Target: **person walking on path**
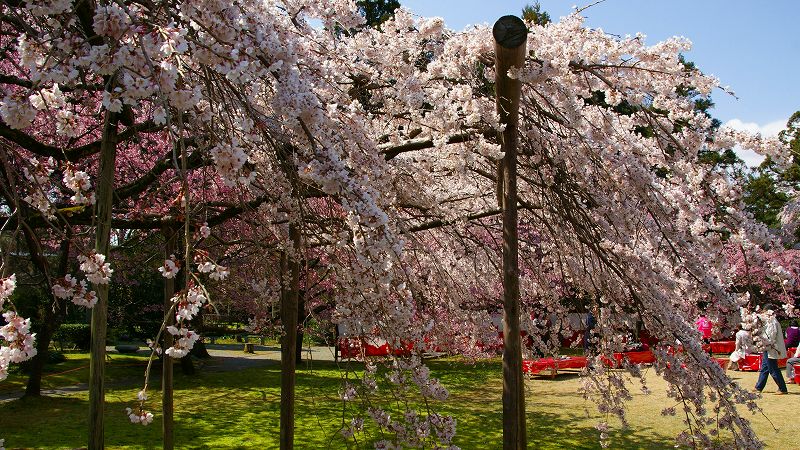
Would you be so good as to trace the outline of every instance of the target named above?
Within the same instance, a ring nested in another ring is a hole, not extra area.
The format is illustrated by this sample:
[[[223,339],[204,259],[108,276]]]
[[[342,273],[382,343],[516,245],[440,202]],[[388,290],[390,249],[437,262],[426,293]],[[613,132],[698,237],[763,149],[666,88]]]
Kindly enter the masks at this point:
[[[765,324],[761,337],[763,348],[761,367],[758,380],[755,386],[756,391],[761,392],[766,385],[768,374],[771,375],[778,386],[779,390],[778,394],[787,394],[788,392],[782,373],[778,367],[778,360],[786,357],[786,349],[783,337],[781,326],[775,315],[774,305],[768,305],[762,319]]]
[[[786,369],[787,383],[795,384],[795,365],[798,365],[800,368],[800,346],[798,346],[793,356],[787,360]]]

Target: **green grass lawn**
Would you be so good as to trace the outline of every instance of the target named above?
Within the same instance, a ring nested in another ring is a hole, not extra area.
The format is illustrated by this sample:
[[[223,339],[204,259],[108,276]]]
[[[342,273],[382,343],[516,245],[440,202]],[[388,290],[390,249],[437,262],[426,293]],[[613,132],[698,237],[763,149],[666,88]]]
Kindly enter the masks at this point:
[[[280,386],[278,364],[232,372],[200,371],[198,375],[188,377],[176,372],[176,447],[220,449],[248,448],[269,449],[278,447]],[[440,412],[454,415],[458,421],[457,445],[464,449],[496,449],[501,447],[501,366],[497,360],[468,364],[455,360],[430,361],[432,370],[450,390],[452,398],[436,407]],[[580,378],[570,375],[561,375],[554,380],[537,378],[527,382],[527,396],[529,449],[599,449],[598,432],[593,428],[601,418],[594,406],[579,395]],[[64,395],[0,402],[0,438],[5,438],[7,448],[72,448],[85,446],[88,409],[86,391]],[[296,449],[338,448],[372,448],[348,445],[337,432],[348,418],[338,397],[343,371],[333,362],[314,362],[313,368],[303,364],[298,369]],[[109,367],[105,437],[108,448],[157,448],[161,447],[158,384],[156,379],[149,406],[157,417],[148,427],[129,423],[124,411],[135,398],[145,358],[137,356],[114,356]],[[610,447],[628,449],[649,448],[653,449],[672,448],[674,435],[681,430],[680,418],[659,416],[659,411],[670,404],[663,392],[664,384],[652,372],[648,377],[652,395],[635,394],[630,406],[630,429],[614,429]],[[796,445],[796,405],[799,399],[797,386],[789,386],[793,395],[777,396],[767,393],[759,403],[780,432],[775,433],[766,418],[753,415],[754,426],[770,448],[791,448]],[[70,355],[68,361],[49,367],[45,387],[67,386],[83,382],[88,378],[87,355]],[[19,374],[0,384],[0,392],[19,388],[25,380]],[[755,374],[733,372],[734,377],[747,387],[755,382]]]

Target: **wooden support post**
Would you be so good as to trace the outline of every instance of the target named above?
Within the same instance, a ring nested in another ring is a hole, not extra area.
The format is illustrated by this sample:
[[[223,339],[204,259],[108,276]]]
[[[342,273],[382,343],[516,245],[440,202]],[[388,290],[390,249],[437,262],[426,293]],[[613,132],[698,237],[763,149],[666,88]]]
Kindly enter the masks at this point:
[[[523,21],[515,16],[503,16],[493,26],[493,35],[495,42],[496,102],[501,124],[506,125],[502,135],[502,149],[505,155],[502,164],[503,256],[504,316],[503,387],[503,450],[518,450],[526,448],[526,425],[519,314],[519,296],[517,186],[516,182],[518,137],[517,133],[518,115],[521,93],[521,82],[508,77],[508,70],[512,67],[522,67],[525,59],[527,29]]]
[[[107,308],[109,283],[94,285],[98,300],[91,313],[91,343],[89,381],[89,450],[99,450],[104,448],[104,373],[106,354]],[[106,111],[100,151],[100,163],[96,202],[96,234],[95,251],[99,254],[105,255],[108,263],[109,259],[111,220],[112,214],[117,135],[117,120],[114,113]]]
[[[163,450],[170,450],[174,449],[174,411],[173,388],[173,358],[163,353],[162,360],[162,400],[163,420],[162,424],[163,440]],[[164,296],[165,326],[173,325],[175,320],[175,314],[172,308],[172,298],[175,293],[175,278],[164,278]],[[172,228],[164,228],[165,245],[164,249],[165,259],[169,259],[176,251],[176,242],[178,231]],[[164,350],[173,346],[174,337],[169,332],[164,332]],[[183,266],[180,270],[187,270]]]
[[[281,389],[280,412],[280,450],[293,450],[295,397],[296,371],[296,353],[297,338],[300,259],[300,231],[296,224],[290,222],[289,229],[289,235],[293,245],[293,253],[291,257],[286,253],[282,254],[281,269],[281,318],[283,325],[283,334],[281,344]],[[287,274],[289,283],[286,285]]]

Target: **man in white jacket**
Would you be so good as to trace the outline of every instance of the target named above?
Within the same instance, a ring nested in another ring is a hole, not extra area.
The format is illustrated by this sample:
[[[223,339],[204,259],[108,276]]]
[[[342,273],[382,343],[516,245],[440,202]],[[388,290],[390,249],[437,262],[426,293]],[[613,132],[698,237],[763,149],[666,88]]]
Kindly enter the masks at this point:
[[[758,380],[755,387],[756,391],[761,392],[764,388],[766,384],[768,374],[772,376],[778,386],[779,390],[778,394],[787,394],[788,392],[782,373],[778,367],[778,360],[786,357],[787,352],[783,337],[782,327],[775,316],[775,309],[774,305],[767,305],[765,312],[762,318],[765,324],[761,337],[764,350],[762,357],[761,367]]]

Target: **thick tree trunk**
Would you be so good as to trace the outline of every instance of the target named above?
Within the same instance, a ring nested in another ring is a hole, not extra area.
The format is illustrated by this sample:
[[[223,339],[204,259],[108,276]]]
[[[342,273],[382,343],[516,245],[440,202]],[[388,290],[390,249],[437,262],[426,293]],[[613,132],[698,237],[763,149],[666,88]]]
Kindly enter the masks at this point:
[[[200,359],[212,358],[208,351],[202,338],[205,334],[204,321],[204,311],[205,310],[201,309],[192,321],[194,329],[200,334],[201,340],[197,341],[191,350],[190,355]]]
[[[517,191],[516,179],[517,137],[518,112],[521,92],[521,82],[508,77],[509,67],[520,67],[524,64],[527,30],[522,20],[514,16],[504,16],[496,22],[493,29],[496,59],[496,100],[500,121],[507,126],[502,135],[502,149],[505,154],[502,164],[503,252],[504,317],[503,386],[503,450],[518,450],[526,448],[526,423],[519,320],[519,295]]]
[[[173,359],[165,354],[162,360],[162,404],[163,418],[162,422],[163,444],[164,450],[172,450],[174,447],[174,413],[173,390]],[[175,279],[164,278],[164,296],[165,326],[169,326],[174,324],[175,315],[172,311],[172,299],[175,293]],[[175,252],[176,247],[177,231],[170,228],[166,228],[162,230],[165,236],[165,244],[164,249],[165,259],[169,259]],[[174,337],[167,331],[164,335],[164,348],[171,348],[174,342]],[[185,271],[185,266],[180,270]]]
[[[56,320],[51,308],[47,305],[43,305],[43,309],[41,326],[36,335],[36,340],[37,354],[31,359],[30,368],[30,372],[24,395],[24,397],[39,397],[41,394],[41,384],[44,366],[46,363],[48,356],[50,342],[59,324]]]
[[[109,284],[94,285],[99,300],[92,310],[91,321],[91,341],[89,391],[89,433],[88,450],[104,449],[104,375],[106,352],[107,315]],[[117,132],[117,121],[114,113],[106,112],[103,134],[101,145],[99,179],[97,191],[96,214],[96,233],[95,252],[109,257],[112,202],[113,198]]]
[[[296,371],[296,348],[299,287],[299,273],[300,233],[296,224],[290,224],[289,229],[290,238],[293,244],[293,255],[290,259],[289,254],[283,253],[281,263],[282,288],[281,297],[281,318],[284,330],[281,345],[281,390],[280,413],[280,450],[293,450]],[[288,271],[289,275],[289,285],[285,286],[283,281]]]
[[[194,375],[196,372],[196,370],[191,357],[191,354],[187,354],[187,355],[181,358],[180,359],[181,372],[185,375]]]
[[[212,358],[211,357],[204,342],[198,341],[193,347],[190,352],[190,355],[202,359]]]
[[[39,322],[41,326],[37,333],[36,339],[37,353],[31,361],[31,368],[24,396],[29,397],[37,397],[41,395],[41,384],[43,372],[48,356],[49,346],[53,336],[65,314],[62,303],[56,298],[54,303],[44,304],[40,309]],[[44,276],[49,277],[48,262],[43,256],[38,241],[38,236],[26,226],[24,232],[28,247],[37,268]],[[62,240],[59,249],[59,261],[56,269],[58,277],[63,277],[67,272],[70,244],[69,235],[67,239]]]

